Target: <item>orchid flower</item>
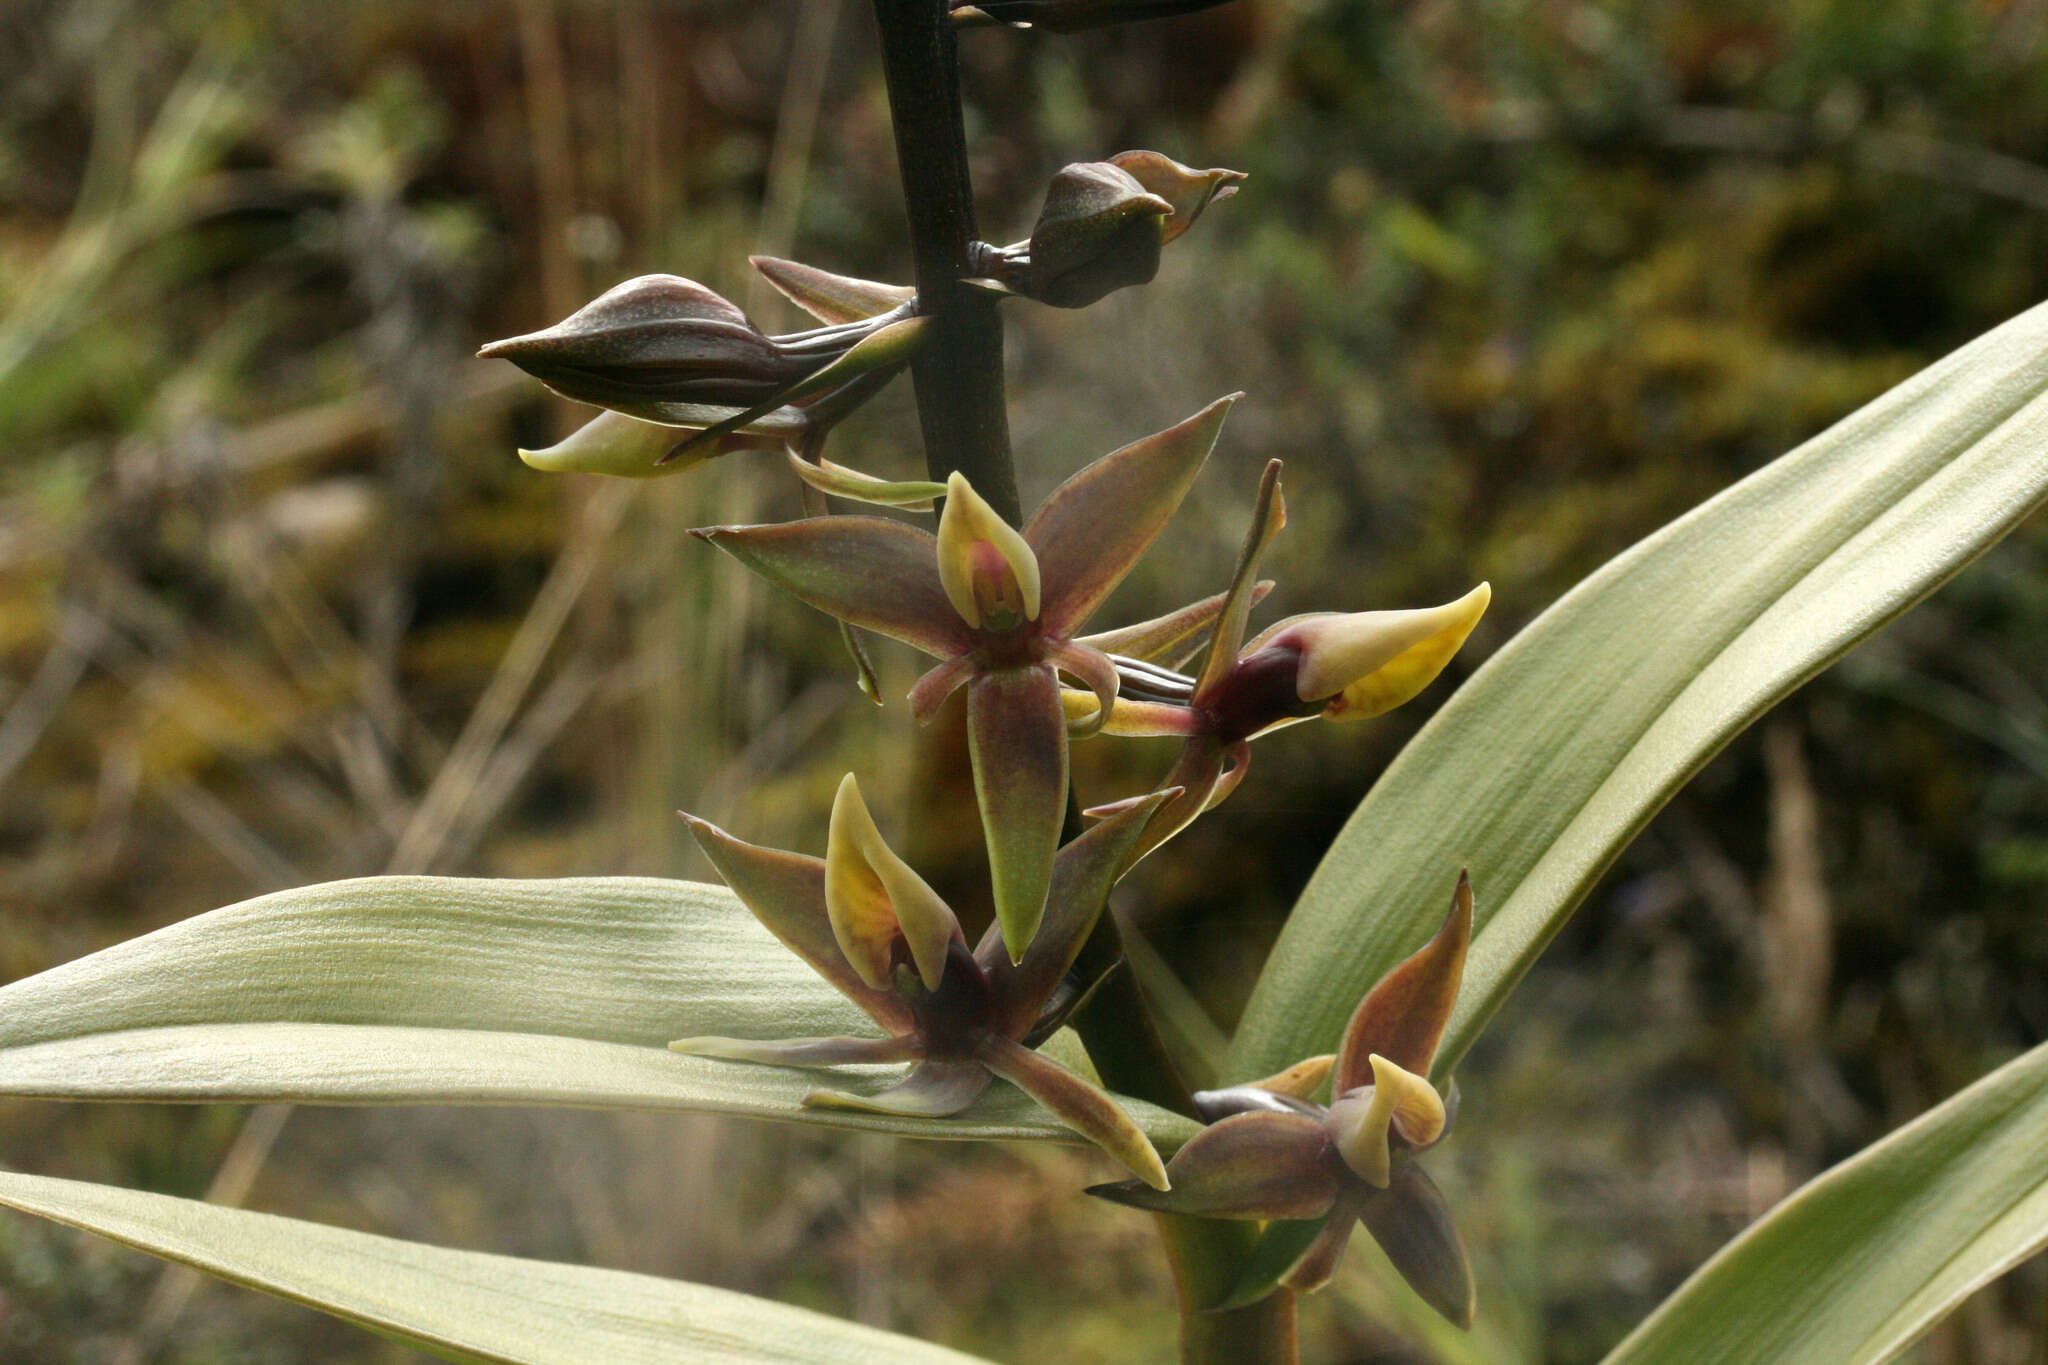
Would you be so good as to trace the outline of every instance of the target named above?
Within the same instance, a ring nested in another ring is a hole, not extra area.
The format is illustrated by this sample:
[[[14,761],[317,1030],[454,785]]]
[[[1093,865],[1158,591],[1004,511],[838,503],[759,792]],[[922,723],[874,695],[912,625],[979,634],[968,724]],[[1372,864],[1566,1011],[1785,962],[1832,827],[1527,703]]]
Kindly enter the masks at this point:
[[[909,692],[914,714],[924,723],[955,690],[966,687],[970,755],[989,857],[997,919],[1013,962],[1020,961],[1040,923],[1068,797],[1068,725],[1057,673],[1077,678],[1094,694],[1095,705],[1072,722],[1076,734],[1092,733],[1110,716],[1120,682],[1110,657],[1074,637],[1163,529],[1213,447],[1234,394],[1173,427],[1117,450],[1080,470],[1054,491],[1021,532],[1004,521],[957,471],[951,478],[936,537],[900,521],[860,516],[813,518],[780,525],[701,528],[696,533],[793,595],[853,626],[896,638],[941,659]]]
[[[1439,1189],[1411,1158],[1442,1140],[1455,1114],[1455,1088],[1448,1102],[1427,1077],[1457,994],[1471,933],[1473,901],[1469,881],[1461,873],[1449,914],[1434,939],[1384,977],[1363,999],[1347,1025],[1337,1053],[1309,1059],[1255,1084],[1196,1094],[1196,1105],[1210,1125],[1178,1152],[1166,1168],[1173,1187],[1164,1192],[1133,1181],[1094,1187],[1088,1193],[1143,1209],[1208,1217],[1277,1220],[1265,1235],[1293,1253],[1276,1283],[1307,1293],[1327,1283],[1349,1241],[1354,1222],[1362,1222],[1410,1285],[1439,1313],[1463,1328],[1471,1324],[1474,1291],[1465,1255]],[[1306,1246],[1290,1240],[1304,1220],[1323,1220]],[[1311,1099],[1327,1076],[1333,1100],[1327,1107]],[[1261,1282],[1243,1300],[1272,1287]]]
[[[849,773],[837,790],[824,860],[747,844],[701,819],[684,815],[708,859],[762,924],[872,1018],[887,1036],[768,1040],[696,1037],[669,1045],[687,1054],[775,1065],[805,1066],[906,1061],[917,1063],[902,1082],[874,1096],[820,1088],[805,1096],[808,1105],[930,1117],[958,1114],[1001,1075],[1154,1188],[1166,1188],[1164,1169],[1148,1139],[1107,1093],[1033,1050],[1086,997],[1066,979],[1146,821],[1168,792],[1088,831],[1058,852],[1040,931],[1020,961],[1013,962],[994,926],[971,952],[953,910],[886,844]]]
[[[1114,653],[1129,696],[1120,695],[1101,729],[1113,735],[1179,735],[1186,741],[1177,764],[1163,785],[1181,787],[1183,795],[1162,809],[1138,849],[1140,858],[1230,795],[1248,771],[1250,739],[1311,718],[1358,719],[1379,715],[1413,698],[1442,671],[1480,620],[1492,596],[1485,582],[1454,601],[1428,609],[1299,615],[1281,621],[1244,643],[1250,610],[1270,586],[1256,578],[1263,552],[1286,522],[1276,459],[1264,470],[1251,524],[1230,588],[1212,609],[1213,598],[1141,628],[1086,639],[1079,643]],[[1191,679],[1152,664],[1197,629],[1213,633],[1200,672]],[[1089,694],[1069,691],[1062,700],[1071,714],[1091,708]],[[1114,813],[1122,802],[1092,808],[1090,816]]]

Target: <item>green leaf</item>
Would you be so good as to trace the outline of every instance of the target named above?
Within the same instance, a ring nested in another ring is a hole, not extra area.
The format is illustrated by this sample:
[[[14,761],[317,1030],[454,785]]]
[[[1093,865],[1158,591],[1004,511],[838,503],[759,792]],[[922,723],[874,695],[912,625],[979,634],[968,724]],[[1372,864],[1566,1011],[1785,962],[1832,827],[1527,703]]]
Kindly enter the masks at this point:
[[[190,1200],[40,1176],[0,1173],[0,1204],[98,1234],[120,1243],[337,1316],[446,1359],[512,1365],[666,1365],[670,1362],[782,1362],[786,1365],[974,1365],[976,1358],[916,1340],[740,1293],[633,1273],[443,1248]]]
[[[1838,1365],[1872,1365],[1895,1357],[1971,1293],[2048,1244],[2048,1045],[2032,1050],[1795,1192],[1702,1267],[1607,1357],[1608,1365],[1791,1365],[1819,1360]]]
[[[683,1056],[666,1050],[669,1039],[709,1034],[764,1039],[877,1032],[867,1017],[768,933],[725,887],[650,878],[592,878],[538,881],[381,877],[308,886],[210,912],[0,989],[0,1094],[99,1100],[306,1100],[331,1103],[495,1103],[706,1111],[943,1138],[1045,1138],[1074,1142],[1071,1132],[1011,1087],[999,1086],[957,1118],[939,1121],[805,1109],[801,1097],[821,1083],[879,1090],[901,1075],[897,1066],[807,1071]],[[1147,1135],[1169,1151],[1195,1132],[1193,1121],[1126,1100]]]
[[[1226,1076],[1255,1077],[1332,1046],[1350,1009],[1376,980],[1429,937],[1457,869],[1469,867],[1480,914],[1460,998],[1436,1062],[1439,1076],[1453,1067],[1532,961],[1623,848],[1666,800],[1736,733],[1840,655],[1932,591],[2021,521],[2048,492],[2048,307],[2032,310],[1977,340],[1619,556],[1573,590],[1483,666],[1388,768],[1329,850],[1288,921],[1245,1012]]]

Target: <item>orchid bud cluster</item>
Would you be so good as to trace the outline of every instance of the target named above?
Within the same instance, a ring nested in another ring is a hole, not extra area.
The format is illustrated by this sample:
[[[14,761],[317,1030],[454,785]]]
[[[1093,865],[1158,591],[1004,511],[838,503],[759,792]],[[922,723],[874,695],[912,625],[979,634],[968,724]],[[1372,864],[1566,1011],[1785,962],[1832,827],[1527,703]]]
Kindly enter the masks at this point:
[[[626,280],[548,329],[489,343],[478,355],[512,362],[564,397],[607,409],[554,447],[519,453],[535,469],[639,478],[675,473],[734,450],[789,450],[799,478],[820,492],[900,505],[929,504],[936,491],[924,484],[894,485],[824,462],[819,452],[833,425],[871,398],[908,364],[928,332],[915,289],[838,275],[798,262],[756,256],[752,263],[780,292],[824,325],[806,331],[770,337],[737,306],[699,282],[663,273]],[[1208,204],[1232,194],[1243,173],[1219,169],[1197,172],[1155,152],[1131,150],[1104,162],[1071,164],[1055,175],[1030,240],[1000,249],[976,242],[980,286],[1066,308],[1081,308],[1114,290],[1153,279],[1163,246],[1185,232]]]
[[[1469,1320],[1471,1285],[1439,1194],[1409,1158],[1442,1138],[1453,1112],[1427,1075],[1455,993],[1471,922],[1471,888],[1462,880],[1442,933],[1365,997],[1337,1051],[1262,1082],[1196,1096],[1207,1128],[1166,1164],[1124,1108],[1096,1084],[1037,1051],[1100,982],[1075,968],[1119,878],[1243,783],[1253,738],[1305,720],[1373,717],[1414,697],[1448,665],[1488,606],[1486,584],[1436,608],[1294,615],[1252,634],[1251,613],[1275,585],[1258,577],[1262,557],[1287,520],[1277,460],[1264,469],[1237,568],[1223,590],[1151,621],[1085,634],[1096,612],[1164,530],[1215,448],[1236,394],[1080,468],[1015,527],[957,471],[945,481],[885,481],[823,458],[831,427],[888,383],[929,339],[931,322],[914,290],[759,257],[754,267],[822,325],[773,337],[705,285],[667,274],[627,280],[551,328],[487,345],[562,395],[606,409],[562,443],[520,455],[535,468],[640,477],[672,472],[735,449],[781,450],[800,481],[806,517],[776,524],[700,527],[695,534],[786,592],[837,619],[865,692],[881,700],[859,631],[890,637],[934,659],[906,699],[922,724],[960,693],[996,920],[972,948],[953,909],[888,845],[850,773],[837,789],[823,859],[752,845],[696,817],[684,816],[708,860],[762,924],[870,1017],[880,1036],[789,1039],[681,1038],[672,1047],[697,1056],[797,1068],[909,1062],[909,1072],[878,1094],[819,1086],[804,1103],[938,1120],[962,1112],[1000,1077],[1121,1163],[1136,1179],[1091,1192],[1159,1212],[1275,1220],[1270,1236],[1321,1219],[1313,1241],[1289,1248],[1281,1283],[1307,1290],[1327,1279],[1355,1221],[1364,1221],[1423,1296],[1456,1322]],[[968,285],[1070,309],[1154,277],[1164,248],[1245,177],[1231,170],[1196,171],[1151,151],[1060,170],[1028,239],[1005,248],[974,244]],[[1182,746],[1174,766],[1142,794],[1089,808],[1092,826],[1062,845],[1070,802],[1069,743],[1095,736],[1175,736]],[[1109,0],[990,0],[954,9],[955,19],[1086,27]],[[939,512],[934,531],[895,516],[831,514],[827,495],[908,512]],[[1200,6],[1149,0],[1121,9],[1175,12]]]

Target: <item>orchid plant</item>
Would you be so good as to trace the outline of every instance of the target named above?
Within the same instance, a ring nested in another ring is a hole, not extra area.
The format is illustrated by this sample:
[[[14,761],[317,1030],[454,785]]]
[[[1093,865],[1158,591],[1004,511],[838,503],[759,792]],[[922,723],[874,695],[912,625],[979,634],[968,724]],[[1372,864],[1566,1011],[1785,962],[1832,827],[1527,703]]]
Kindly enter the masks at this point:
[[[972,948],[954,908],[886,841],[852,773],[837,788],[823,858],[758,846],[689,814],[686,826],[726,885],[599,879],[527,884],[388,877],[306,888],[212,913],[0,990],[0,1093],[60,1098],[580,1104],[692,1109],[907,1134],[1089,1142],[1132,1174],[1087,1192],[1153,1215],[1179,1287],[1182,1360],[1197,1365],[1295,1361],[1297,1297],[1328,1283],[1361,1222],[1423,1305],[1462,1329],[1484,1301],[1446,1200],[1416,1158],[1446,1139],[1460,1105],[1451,1072],[1515,980],[1641,824],[1732,733],[1985,548],[2048,496],[2048,318],[2023,315],[1611,563],[1477,672],[1387,772],[1330,851],[1263,971],[1222,1069],[1237,1083],[1192,1093],[1152,1028],[1147,994],[1120,965],[1117,881],[1246,782],[1253,739],[1306,720],[1366,720],[1419,697],[1448,667],[1491,603],[1488,583],[1431,608],[1342,601],[1253,630],[1263,556],[1287,521],[1278,460],[1265,466],[1235,571],[1220,591],[1150,621],[1094,629],[1098,609],[1162,533],[1218,446],[1235,394],[1073,471],[1027,521],[1018,505],[1004,407],[1001,308],[1077,308],[1155,277],[1164,251],[1244,177],[1137,150],[1058,170],[1027,240],[996,247],[977,237],[957,83],[956,28],[1080,30],[1205,7],[1201,0],[876,0],[916,280],[890,285],[770,257],[753,264],[820,326],[772,337],[716,292],[673,274],[627,280],[555,325],[482,348],[598,413],[562,443],[521,454],[536,469],[645,479],[756,451],[792,472],[800,518],[695,533],[752,573],[838,620],[861,688],[882,698],[862,633],[901,642],[937,660],[901,701],[924,724],[964,726],[995,921]],[[1678,1292],[1611,1357],[1618,1362],[1886,1360],[1970,1291],[2048,1241],[2037,1156],[2048,1136],[2048,1052],[2036,1049],[1785,1203]],[[0,1200],[319,1307],[450,1358],[556,1364],[638,1358],[962,1360],[936,1346],[701,1287],[433,1248],[93,1185],[0,1172]],[[913,377],[929,478],[892,481],[826,458],[836,425],[906,370]],[[1069,744],[1174,737],[1180,755],[1148,790],[1078,809]],[[1817,1254],[1855,1258],[1857,1275],[1797,1276],[1788,1270]]]

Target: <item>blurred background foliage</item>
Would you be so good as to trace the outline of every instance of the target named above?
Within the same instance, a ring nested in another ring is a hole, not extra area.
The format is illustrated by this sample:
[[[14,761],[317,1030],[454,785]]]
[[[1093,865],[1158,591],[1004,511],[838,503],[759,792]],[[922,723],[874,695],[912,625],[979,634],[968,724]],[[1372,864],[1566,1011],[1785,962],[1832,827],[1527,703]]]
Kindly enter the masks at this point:
[[[779,330],[796,321],[747,271],[749,250],[897,280],[908,268],[871,17],[860,0],[12,1],[0,20],[0,975],[13,979],[190,914],[288,884],[381,872],[708,875],[669,812],[682,805],[772,845],[819,848],[832,783],[853,767],[916,860],[971,901],[976,847],[956,752],[857,697],[827,619],[768,596],[682,529],[797,512],[794,484],[759,454],[633,488],[534,475],[512,457],[578,419],[474,346],[551,322],[618,279],[656,269],[702,278]],[[1460,674],[1602,560],[2044,292],[2048,265],[2048,6],[2036,1],[1242,0],[1204,15],[1069,38],[977,32],[962,41],[986,237],[1021,238],[1053,169],[1137,145],[1252,172],[1244,192],[1171,249],[1158,281],[1079,314],[1012,310],[1013,420],[1028,503],[1085,460],[1239,387],[1249,392],[1187,510],[1110,610],[1126,619],[1223,585],[1261,463],[1286,457],[1293,523],[1271,560],[1278,612],[1419,604],[1491,578],[1497,597]],[[1363,1250],[1305,1314],[1308,1361],[1589,1361],[1745,1221],[1804,1179],[2048,1033],[2048,537],[2032,525],[1729,749],[1660,817],[1551,950],[1465,1070],[1462,1129],[1439,1162],[1480,1269],[1481,1326],[1470,1340],[1433,1327]],[[1165,1272],[1144,1220],[1075,1197],[1100,1163],[1068,1151],[950,1149],[703,1119],[507,1112],[155,1109],[0,1104],[0,1160],[450,1243],[675,1274],[807,1303],[1012,1361],[1166,1361],[1173,1327]],[[1276,735],[1233,801],[1133,877],[1120,903],[1174,1045],[1200,1073],[1323,843],[1454,677],[1383,723]],[[420,1357],[297,1309],[187,1280],[126,1253],[12,1218],[0,1223],[0,1357],[33,1362],[413,1361]],[[1976,1299],[1918,1352],[1926,1362],[2048,1362],[2048,1277],[2036,1263]],[[905,384],[844,430],[834,457],[888,476],[918,468]],[[1101,740],[1076,751],[1085,798],[1142,790],[1171,752]],[[899,696],[917,664],[883,647],[884,683]]]

